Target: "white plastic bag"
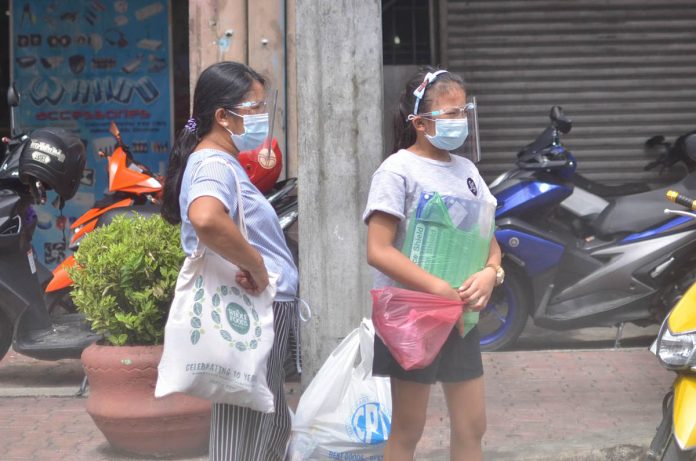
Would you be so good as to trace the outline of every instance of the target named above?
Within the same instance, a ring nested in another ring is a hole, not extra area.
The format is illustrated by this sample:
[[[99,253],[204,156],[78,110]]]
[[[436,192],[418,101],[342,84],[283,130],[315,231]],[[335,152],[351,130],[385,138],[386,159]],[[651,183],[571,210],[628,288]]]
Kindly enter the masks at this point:
[[[277,276],[269,273],[270,284],[261,294],[254,296],[246,294],[235,279],[239,268],[213,251],[200,245],[193,256],[186,258],[177,280],[175,294],[165,328],[163,355],[159,363],[155,397],[162,397],[175,392],[180,392],[219,403],[226,403],[246,407],[266,413],[274,412],[274,397],[267,384],[267,363],[274,340],[273,319],[273,307]],[[247,233],[239,183],[237,178],[237,192],[241,233],[246,237]],[[236,178],[235,170],[223,161],[219,161],[230,167]]]
[[[382,460],[384,448],[391,427],[391,399],[389,378],[371,376],[374,330],[371,320],[363,319],[360,327],[352,331],[331,354],[301,397],[294,419],[289,451],[289,460],[294,461],[338,459],[355,461]]]

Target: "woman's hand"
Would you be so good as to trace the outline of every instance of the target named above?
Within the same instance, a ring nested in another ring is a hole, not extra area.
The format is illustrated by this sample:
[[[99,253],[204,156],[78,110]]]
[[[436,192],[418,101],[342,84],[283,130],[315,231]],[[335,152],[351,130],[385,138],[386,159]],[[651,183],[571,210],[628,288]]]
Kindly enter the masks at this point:
[[[261,265],[260,267],[253,271],[242,269],[237,273],[235,278],[237,283],[246,291],[250,294],[255,295],[262,293],[269,284],[269,279],[267,271],[264,265]]]
[[[496,282],[496,272],[490,267],[485,267],[484,269],[472,275],[462,284],[458,290],[459,296],[466,306],[467,310],[476,311],[482,310],[487,304],[490,298]]]

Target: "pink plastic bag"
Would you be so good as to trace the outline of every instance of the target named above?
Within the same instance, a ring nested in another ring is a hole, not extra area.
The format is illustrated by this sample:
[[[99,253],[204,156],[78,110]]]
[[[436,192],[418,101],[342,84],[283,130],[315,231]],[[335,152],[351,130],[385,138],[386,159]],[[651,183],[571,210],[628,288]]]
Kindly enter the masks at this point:
[[[372,319],[376,332],[399,364],[406,370],[423,368],[431,364],[451,332],[453,327],[462,314],[462,303],[435,295],[393,287],[371,290],[373,302]]]

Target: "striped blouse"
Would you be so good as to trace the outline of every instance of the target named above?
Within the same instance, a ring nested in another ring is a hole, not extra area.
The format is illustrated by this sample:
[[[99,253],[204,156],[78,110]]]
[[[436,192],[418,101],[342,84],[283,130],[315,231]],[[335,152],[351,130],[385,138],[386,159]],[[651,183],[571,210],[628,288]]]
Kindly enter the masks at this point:
[[[202,196],[212,196],[221,201],[237,224],[237,194],[234,175],[228,167],[217,162],[209,162],[199,169],[195,178],[191,178],[203,160],[214,157],[221,158],[235,169],[239,178],[243,200],[249,243],[257,249],[263,258],[268,271],[278,274],[276,301],[293,301],[297,293],[298,273],[274,209],[259,190],[252,184],[242,166],[236,159],[226,152],[212,149],[203,149],[190,154],[182,180],[179,200],[181,212],[181,241],[184,252],[189,256],[194,252],[197,242],[195,231],[188,217],[188,208],[195,199]]]

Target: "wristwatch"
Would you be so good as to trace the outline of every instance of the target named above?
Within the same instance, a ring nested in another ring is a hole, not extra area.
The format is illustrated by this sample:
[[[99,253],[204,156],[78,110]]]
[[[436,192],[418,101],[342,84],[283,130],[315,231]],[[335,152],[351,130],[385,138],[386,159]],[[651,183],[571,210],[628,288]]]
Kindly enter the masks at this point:
[[[503,268],[499,265],[492,264],[488,264],[483,268],[488,267],[492,268],[495,271],[496,277],[495,287],[502,285],[504,281],[505,276],[505,272]]]

